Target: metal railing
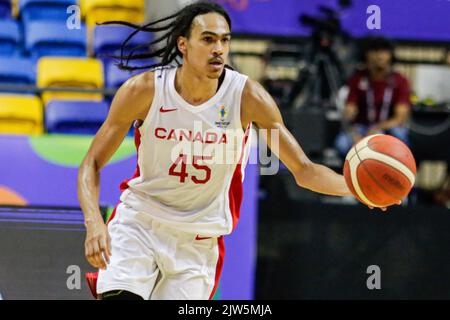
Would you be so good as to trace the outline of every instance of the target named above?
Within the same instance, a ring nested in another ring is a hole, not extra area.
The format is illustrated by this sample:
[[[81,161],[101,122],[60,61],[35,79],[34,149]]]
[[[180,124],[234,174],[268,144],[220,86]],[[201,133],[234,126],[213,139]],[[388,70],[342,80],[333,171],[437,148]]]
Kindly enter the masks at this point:
[[[34,85],[28,85],[6,84],[0,84],[0,93],[31,93],[40,94],[44,92],[62,92],[85,93],[97,93],[102,94],[106,96],[114,96],[118,88],[108,88],[94,89],[90,88],[70,87],[38,87]]]

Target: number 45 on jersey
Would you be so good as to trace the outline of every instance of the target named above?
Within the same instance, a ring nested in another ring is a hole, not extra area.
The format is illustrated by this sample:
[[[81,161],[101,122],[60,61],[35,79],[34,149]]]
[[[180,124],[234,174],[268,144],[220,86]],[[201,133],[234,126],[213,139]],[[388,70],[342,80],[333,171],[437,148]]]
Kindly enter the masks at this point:
[[[179,177],[180,183],[185,183],[186,179],[190,178],[194,183],[199,184],[205,184],[210,180],[211,176],[211,169],[206,165],[200,165],[198,161],[205,160],[211,160],[213,156],[193,156],[192,161],[192,166],[196,169],[194,174],[189,175],[187,171],[187,155],[181,153],[179,156],[169,169],[169,175]],[[199,178],[203,176],[203,179]]]

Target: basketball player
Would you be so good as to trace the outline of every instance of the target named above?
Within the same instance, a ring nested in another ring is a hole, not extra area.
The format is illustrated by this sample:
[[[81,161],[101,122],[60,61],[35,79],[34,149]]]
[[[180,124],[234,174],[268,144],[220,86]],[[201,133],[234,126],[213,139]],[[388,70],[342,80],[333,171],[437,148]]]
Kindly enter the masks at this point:
[[[106,120],[95,137],[79,171],[78,186],[79,200],[84,213],[87,232],[84,252],[91,265],[99,269],[97,292],[104,299],[211,299],[217,287],[223,262],[224,248],[223,236],[232,233],[238,219],[242,196],[242,180],[248,151],[250,130],[253,124],[262,129],[279,131],[278,156],[291,172],[299,186],[328,195],[345,196],[351,195],[342,176],[324,166],[311,162],[285,126],[275,102],[260,84],[225,66],[230,46],[231,21],[224,9],[216,4],[202,2],[189,5],[171,17],[141,27],[135,26],[135,32],[166,30],[165,34],[154,42],[167,41],[167,46],[149,54],[131,55],[126,59],[162,57],[161,67],[129,79],[116,93]],[[132,179],[121,184],[121,200],[106,226],[103,221],[98,207],[100,171],[121,144],[131,125],[136,119],[135,137],[138,159],[136,172]],[[238,146],[238,161],[232,164],[222,163],[213,155],[173,153],[178,143],[200,144],[203,151],[209,145],[223,146],[228,150]],[[184,62],[177,67],[168,67],[179,58]],[[226,135],[234,129],[236,144]],[[120,65],[125,69],[133,69],[126,62]],[[269,146],[277,141],[267,140]]]

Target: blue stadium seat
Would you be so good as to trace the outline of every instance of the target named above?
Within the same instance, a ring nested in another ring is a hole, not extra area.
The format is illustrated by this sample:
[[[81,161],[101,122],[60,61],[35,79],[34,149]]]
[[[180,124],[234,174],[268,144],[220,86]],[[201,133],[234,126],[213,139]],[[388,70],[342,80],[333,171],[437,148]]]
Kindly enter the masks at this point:
[[[26,23],[36,20],[53,20],[66,21],[69,16],[67,12],[67,8],[72,5],[76,5],[78,1],[74,0],[19,0],[19,13],[22,19]]]
[[[95,134],[107,117],[108,111],[108,106],[106,102],[66,100],[52,100],[47,105],[45,109],[46,120],[45,121],[48,134],[49,133],[80,134]]]
[[[0,21],[0,56],[7,56],[14,55],[19,52],[20,45],[21,39],[20,34],[19,27],[16,21],[7,19]]]
[[[114,88],[118,87],[130,77],[146,70],[145,69],[131,72],[120,70],[115,66],[117,59],[108,58],[108,55],[120,55],[121,51],[121,46],[123,42],[131,33],[133,29],[123,26],[114,26],[107,25],[103,26],[96,26],[94,30],[93,45],[93,51],[95,56],[103,61],[105,68],[105,72],[106,86],[110,88]],[[153,33],[139,32],[130,40],[125,49],[124,53],[126,54],[130,53],[130,50],[139,45],[143,45],[145,46],[133,52],[137,54],[148,52],[148,47],[145,45],[151,42],[154,38]],[[140,59],[138,60],[132,60],[129,62],[130,66],[144,66],[156,63],[154,59]]]
[[[118,68],[114,63],[110,62],[112,63],[108,63],[105,69],[106,74],[105,75],[106,83],[106,87],[111,88],[117,88],[121,86],[126,80],[133,76],[148,70],[149,69],[140,69],[133,71],[122,70]],[[154,63],[153,61],[147,61],[143,62],[140,60],[130,61],[130,66],[143,66],[150,65]]]
[[[117,55],[120,54],[121,44],[131,33],[134,29],[122,26],[114,26],[106,25],[104,26],[96,26],[94,30],[93,49],[94,55],[99,58],[103,59],[102,55],[109,54],[113,54]],[[138,45],[150,43],[153,39],[153,34],[146,32],[139,32],[132,38],[128,44],[125,52],[129,53],[132,48]],[[144,47],[135,51],[135,53],[142,53],[148,51],[148,49]]]
[[[65,22],[55,21],[48,21],[50,22],[41,21],[29,22],[26,26],[25,41],[25,48],[32,58],[35,60],[43,56],[86,56],[87,38],[85,25],[81,25],[81,29],[67,29]]]
[[[36,77],[34,69],[34,64],[28,59],[20,57],[0,57],[0,84],[15,84],[30,85],[34,85]]]
[[[9,0],[0,0],[0,19],[11,18],[11,14],[12,10],[11,1]]]

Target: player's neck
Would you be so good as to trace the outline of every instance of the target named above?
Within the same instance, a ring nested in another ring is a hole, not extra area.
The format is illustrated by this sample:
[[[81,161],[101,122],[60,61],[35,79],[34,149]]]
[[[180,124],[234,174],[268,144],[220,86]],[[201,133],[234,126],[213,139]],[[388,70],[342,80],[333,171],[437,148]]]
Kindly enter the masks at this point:
[[[192,105],[199,105],[207,101],[214,96],[217,90],[218,83],[218,79],[210,79],[204,76],[200,76],[196,74],[193,70],[190,70],[188,66],[183,65],[183,66],[178,68],[175,79],[175,88],[177,91],[185,101]]]

